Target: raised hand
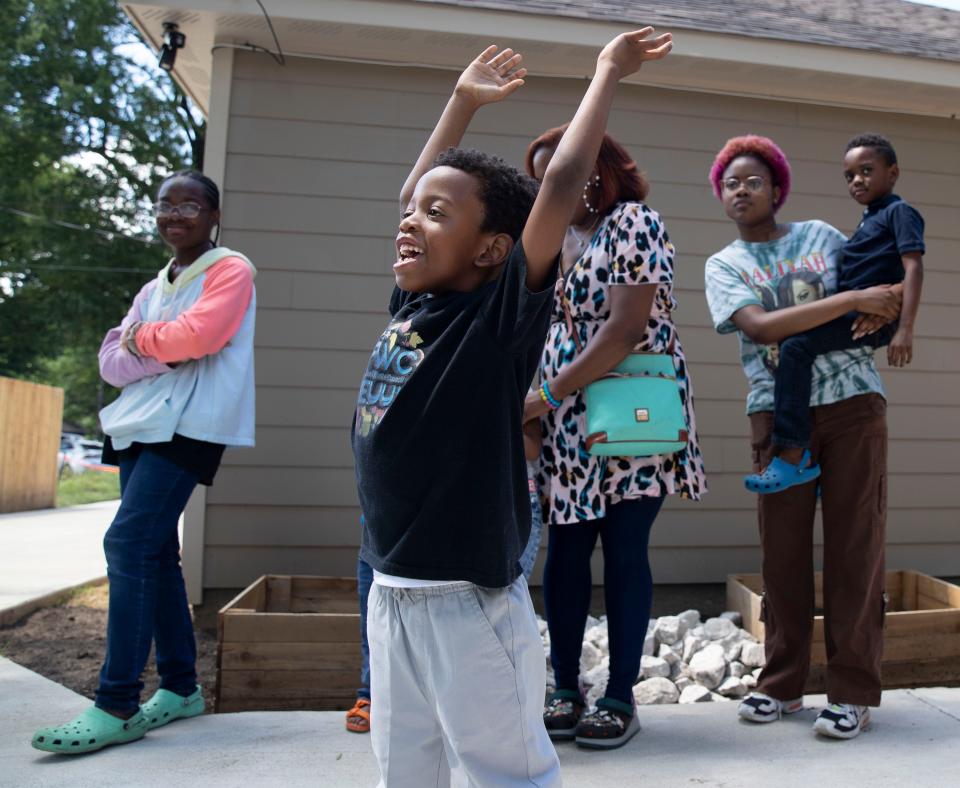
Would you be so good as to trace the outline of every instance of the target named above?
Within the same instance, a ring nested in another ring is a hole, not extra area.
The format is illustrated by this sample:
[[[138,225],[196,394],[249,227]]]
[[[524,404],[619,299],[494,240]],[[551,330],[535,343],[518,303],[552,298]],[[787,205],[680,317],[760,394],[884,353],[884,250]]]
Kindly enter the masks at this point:
[[[582,198],[584,185],[595,166],[618,82],[622,78],[638,70],[643,62],[664,58],[672,47],[672,35],[664,34],[651,39],[653,28],[648,27],[616,36],[599,54],[595,74],[573,118],[558,145],[544,175],[540,190],[524,229],[522,239],[527,261],[527,287],[534,291],[541,289],[547,282],[576,206]]]
[[[519,68],[523,56],[509,48],[499,51],[497,45],[490,45],[470,63],[461,75],[454,91],[455,95],[471,100],[478,106],[502,100],[524,84],[523,78],[527,73],[527,68]]]
[[[432,168],[435,158],[447,148],[459,145],[476,110],[484,104],[500,101],[523,85],[527,69],[519,67],[523,57],[509,48],[499,52],[497,45],[491,45],[473,60],[462,73],[450,98],[440,118],[400,191],[399,204],[401,212],[406,208],[418,182],[422,175]]]
[[[603,48],[598,58],[598,66],[604,64],[615,66],[619,73],[618,78],[624,77],[637,71],[645,61],[663,59],[672,49],[672,36],[669,32],[653,38],[649,38],[654,32],[654,28],[649,26],[619,35]]]

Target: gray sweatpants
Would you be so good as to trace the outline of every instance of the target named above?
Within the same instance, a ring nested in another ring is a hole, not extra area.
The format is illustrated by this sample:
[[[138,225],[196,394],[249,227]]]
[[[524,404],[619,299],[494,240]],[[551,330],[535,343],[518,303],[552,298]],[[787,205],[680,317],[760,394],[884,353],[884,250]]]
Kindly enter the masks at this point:
[[[371,663],[371,741],[381,774],[380,788],[422,788],[426,786],[476,788],[561,785],[558,758],[542,722],[545,685],[545,657],[525,579],[521,577],[508,588],[486,589],[466,582],[425,588],[402,589],[374,584],[369,599],[367,625]]]

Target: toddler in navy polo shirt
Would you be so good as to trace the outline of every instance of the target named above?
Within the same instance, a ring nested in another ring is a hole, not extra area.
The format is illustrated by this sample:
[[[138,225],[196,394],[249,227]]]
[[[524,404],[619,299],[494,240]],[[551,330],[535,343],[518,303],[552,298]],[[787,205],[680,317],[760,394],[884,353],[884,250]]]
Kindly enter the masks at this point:
[[[892,192],[900,173],[896,154],[889,140],[877,134],[861,134],[848,141],[844,161],[844,174],[851,197],[866,208],[858,228],[845,244],[838,282],[839,291],[861,290],[878,286],[902,287],[902,303],[899,319],[876,328],[883,319],[852,312],[808,331],[788,338],[780,346],[776,377],[773,442],[780,452],[762,473],[746,476],[745,486],[758,494],[774,493],[818,478],[821,469],[810,458],[811,425],[810,406],[812,366],[816,357],[828,352],[866,346],[877,348],[888,345],[888,364],[898,368],[912,361],[913,328],[919,305],[923,277],[924,221],[918,211]]]

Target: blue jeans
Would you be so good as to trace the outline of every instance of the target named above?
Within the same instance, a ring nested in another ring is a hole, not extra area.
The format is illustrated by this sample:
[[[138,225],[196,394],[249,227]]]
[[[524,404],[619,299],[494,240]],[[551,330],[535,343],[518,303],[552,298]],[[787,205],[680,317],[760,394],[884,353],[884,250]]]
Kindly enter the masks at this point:
[[[125,714],[138,709],[143,684],[140,677],[146,665],[152,641],[156,648],[156,662],[162,688],[183,696],[189,696],[196,688],[196,645],[181,567],[177,529],[179,518],[197,482],[195,475],[149,450],[135,450],[120,452],[121,505],[104,538],[109,584],[109,602],[106,653],[95,700],[97,707]]]
[[[357,567],[357,579],[359,602],[361,638],[361,665],[360,686],[357,691],[357,698],[363,698],[370,699],[370,658],[366,624],[369,593],[373,582],[373,571],[370,565],[358,556]]]
[[[856,340],[852,339],[852,325],[859,313],[851,312],[841,317],[803,333],[792,336],[780,343],[778,368],[776,373],[773,444],[785,448],[809,448],[811,439],[810,403],[812,384],[812,367],[817,356],[830,352],[865,347],[879,348],[890,343],[898,327],[896,322],[887,325],[874,333]]]
[[[531,529],[527,544],[519,560],[520,565],[525,579],[529,582],[530,578],[538,553],[541,540],[542,526],[542,511],[536,484],[534,480],[534,470],[528,462],[528,475],[529,495],[531,507]]]
[[[609,505],[604,518],[567,524],[551,524],[544,578],[544,597],[551,644],[551,662],[554,669],[557,688],[578,691],[581,648],[591,598],[592,582],[590,563],[597,537],[601,539],[604,561],[604,589],[610,653],[610,674],[605,696],[626,703],[632,703],[632,687],[639,673],[644,641],[651,609],[653,584],[648,555],[649,533],[663,503],[663,497],[644,497]]]

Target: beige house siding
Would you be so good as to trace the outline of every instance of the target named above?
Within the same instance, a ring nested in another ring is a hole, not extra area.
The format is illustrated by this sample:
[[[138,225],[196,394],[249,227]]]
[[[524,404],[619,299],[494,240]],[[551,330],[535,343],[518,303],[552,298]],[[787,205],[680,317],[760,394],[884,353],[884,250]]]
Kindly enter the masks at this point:
[[[449,94],[455,72],[293,59],[283,69],[261,56],[238,51],[233,66],[224,190],[224,243],[248,254],[258,266],[257,448],[227,453],[217,481],[205,498],[204,588],[241,587],[261,573],[352,574],[359,535],[349,431],[357,386],[373,343],[386,321],[399,188]],[[718,582],[729,572],[758,570],[759,562],[753,498],[742,489],[741,475],[750,469],[742,378],[735,339],[712,331],[703,294],[702,271],[705,258],[733,238],[732,228],[705,181],[714,153],[728,137],[747,132],[769,134],[786,149],[794,165],[795,187],[782,219],[822,218],[849,233],[858,221],[858,208],[846,195],[838,165],[846,138],[861,130],[878,130],[894,138],[904,171],[899,192],[921,210],[927,221],[926,279],[914,363],[907,371],[882,370],[890,398],[889,565],[954,575],[960,565],[960,510],[955,486],[960,482],[960,322],[951,319],[960,304],[960,190],[960,126],[952,121],[623,85],[609,128],[630,149],[653,184],[649,203],[662,214],[678,251],[676,281],[680,308],[676,316],[693,375],[697,414],[711,491],[701,504],[670,500],[654,528],[652,556],[658,582]],[[535,77],[510,101],[480,110],[464,144],[496,153],[519,165],[529,139],[569,118],[585,87],[581,81]]]

